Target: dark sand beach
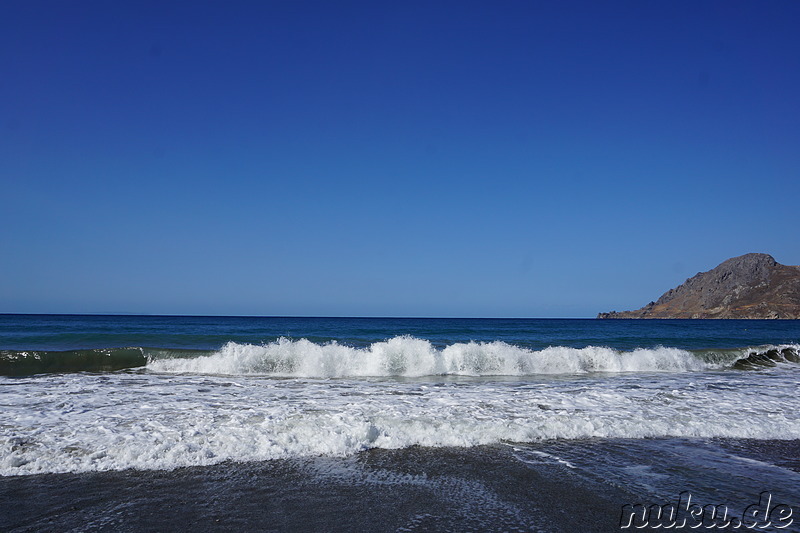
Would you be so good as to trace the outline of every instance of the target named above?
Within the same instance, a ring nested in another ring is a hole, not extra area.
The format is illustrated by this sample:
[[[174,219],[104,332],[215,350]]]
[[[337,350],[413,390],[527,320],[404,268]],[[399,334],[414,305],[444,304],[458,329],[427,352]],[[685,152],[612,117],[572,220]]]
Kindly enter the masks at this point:
[[[514,446],[510,445],[438,449],[415,447],[399,450],[372,450],[347,458],[321,457],[183,468],[172,471],[135,471],[21,476],[0,478],[0,530],[12,532],[33,531],[540,531],[552,532],[619,531],[622,506],[628,503],[662,503],[679,497],[669,492],[680,486],[693,491],[697,502],[729,505],[731,514],[740,516],[746,506],[757,502],[760,491],[768,490],[798,511],[797,491],[800,486],[800,441],[695,441],[680,439],[664,439],[648,441],[594,440]],[[693,456],[661,455],[670,448]],[[694,469],[698,459],[708,466],[705,472]],[[742,468],[750,461],[752,477],[748,478]],[[783,531],[797,530],[794,523]]]

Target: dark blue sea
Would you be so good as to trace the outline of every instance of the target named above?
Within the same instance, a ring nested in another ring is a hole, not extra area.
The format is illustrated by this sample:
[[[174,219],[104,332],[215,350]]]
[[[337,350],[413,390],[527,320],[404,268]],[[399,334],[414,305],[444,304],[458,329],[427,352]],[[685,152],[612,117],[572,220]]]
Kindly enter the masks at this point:
[[[614,320],[0,315],[0,531],[165,531],[615,531],[639,528],[797,531],[800,520],[800,321],[716,320]]]

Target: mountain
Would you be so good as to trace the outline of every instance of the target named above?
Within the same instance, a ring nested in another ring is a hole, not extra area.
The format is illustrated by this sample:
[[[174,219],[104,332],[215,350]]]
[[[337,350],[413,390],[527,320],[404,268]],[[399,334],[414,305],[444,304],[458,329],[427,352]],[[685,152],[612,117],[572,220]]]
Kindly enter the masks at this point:
[[[800,266],[789,266],[780,264],[768,254],[752,253],[728,259],[710,271],[699,273],[677,287],[666,292],[656,301],[634,311],[600,313],[597,318],[696,318],[743,319],[800,319]]]

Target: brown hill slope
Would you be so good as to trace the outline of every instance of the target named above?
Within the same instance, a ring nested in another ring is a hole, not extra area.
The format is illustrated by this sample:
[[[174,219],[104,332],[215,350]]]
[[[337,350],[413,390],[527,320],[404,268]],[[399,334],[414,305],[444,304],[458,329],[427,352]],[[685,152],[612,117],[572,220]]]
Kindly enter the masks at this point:
[[[800,319],[800,266],[779,265],[769,254],[751,253],[727,260],[710,271],[699,273],[681,285],[664,293],[658,300],[634,311],[600,313],[597,318],[709,318],[732,319],[740,318],[753,319]]]

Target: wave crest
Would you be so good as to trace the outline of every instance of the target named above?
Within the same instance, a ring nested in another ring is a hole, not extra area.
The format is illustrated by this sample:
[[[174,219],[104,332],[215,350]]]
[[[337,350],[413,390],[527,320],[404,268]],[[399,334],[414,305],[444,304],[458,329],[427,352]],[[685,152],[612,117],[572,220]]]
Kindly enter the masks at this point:
[[[237,375],[258,374],[282,377],[322,378],[395,376],[400,377],[418,377],[443,375],[466,376],[523,376],[541,374],[577,374],[595,372],[667,372],[698,371],[719,366],[695,357],[691,352],[677,348],[661,347],[624,352],[605,347],[592,346],[577,348],[559,346],[538,350],[532,350],[508,344],[502,341],[457,343],[438,350],[429,341],[408,336],[399,336],[361,348],[354,348],[337,343],[317,344],[305,339],[294,340],[281,338],[274,342],[259,345],[230,342],[211,355],[189,358],[149,359],[147,369],[159,372]]]

